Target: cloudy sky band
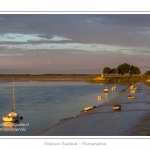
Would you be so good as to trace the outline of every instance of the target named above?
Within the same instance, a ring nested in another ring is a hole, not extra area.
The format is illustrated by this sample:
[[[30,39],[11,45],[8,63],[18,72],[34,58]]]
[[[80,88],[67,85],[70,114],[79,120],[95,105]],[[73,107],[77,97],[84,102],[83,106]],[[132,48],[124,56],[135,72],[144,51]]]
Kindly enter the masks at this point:
[[[60,73],[80,73],[85,71],[87,73],[98,73],[106,66],[115,67],[123,62],[132,63],[132,65],[136,65],[141,68],[142,72],[145,72],[149,68],[150,42],[150,14],[86,14],[57,14],[59,15],[53,14],[30,14],[26,15],[22,14],[14,15],[16,14],[2,15],[1,13],[0,18],[0,69],[3,68],[1,73],[8,73],[11,66],[16,72],[17,68],[19,73],[40,73],[51,73],[55,72]],[[14,59],[18,64],[22,64],[22,69],[13,63]],[[6,60],[11,62],[4,67]],[[39,63],[41,67],[38,68]],[[82,62],[81,64],[77,62]],[[10,72],[12,72],[12,68]]]

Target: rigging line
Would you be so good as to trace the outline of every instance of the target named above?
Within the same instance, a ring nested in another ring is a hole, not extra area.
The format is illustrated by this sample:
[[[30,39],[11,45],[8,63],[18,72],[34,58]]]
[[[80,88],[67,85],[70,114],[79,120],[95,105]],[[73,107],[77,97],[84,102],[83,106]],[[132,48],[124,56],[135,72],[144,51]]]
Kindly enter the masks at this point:
[[[16,112],[16,107],[15,98],[14,85],[14,77],[13,79],[12,85],[13,91],[12,89],[13,95],[13,97],[14,109]]]

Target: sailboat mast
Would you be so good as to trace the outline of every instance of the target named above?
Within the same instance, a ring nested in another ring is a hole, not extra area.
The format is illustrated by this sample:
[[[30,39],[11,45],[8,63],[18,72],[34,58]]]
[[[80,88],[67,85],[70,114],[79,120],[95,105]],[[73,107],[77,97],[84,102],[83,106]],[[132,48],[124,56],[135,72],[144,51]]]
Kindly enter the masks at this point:
[[[13,90],[12,88],[13,101],[14,105],[14,109],[16,112],[16,105],[15,98],[14,85],[14,80],[13,78],[12,86]]]

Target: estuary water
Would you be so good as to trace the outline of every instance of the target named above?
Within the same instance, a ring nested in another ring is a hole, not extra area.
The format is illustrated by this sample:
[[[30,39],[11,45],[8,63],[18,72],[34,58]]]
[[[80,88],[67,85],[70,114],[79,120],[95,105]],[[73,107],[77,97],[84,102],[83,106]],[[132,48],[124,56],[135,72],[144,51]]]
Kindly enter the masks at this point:
[[[108,101],[120,93],[129,86],[126,85],[116,84],[117,88],[115,91],[111,91],[111,87],[115,84],[94,84],[83,82],[39,82],[33,81],[29,82],[15,82],[15,91],[16,103],[17,109],[20,115],[24,118],[18,122],[14,124],[10,123],[3,123],[2,117],[9,113],[13,109],[12,90],[12,82],[0,82],[0,115],[1,119],[0,124],[0,136],[30,136],[57,123],[62,119],[72,117],[78,115],[85,107],[93,105],[93,106],[97,106]],[[104,95],[103,90],[106,86],[110,92]],[[102,100],[98,100],[96,96],[102,96]]]

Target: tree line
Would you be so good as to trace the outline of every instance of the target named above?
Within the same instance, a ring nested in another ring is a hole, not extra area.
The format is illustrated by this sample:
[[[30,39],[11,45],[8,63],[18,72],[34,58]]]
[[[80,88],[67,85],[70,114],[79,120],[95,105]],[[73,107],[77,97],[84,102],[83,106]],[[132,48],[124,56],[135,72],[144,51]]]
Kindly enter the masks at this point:
[[[131,65],[126,63],[122,64],[121,63],[118,67],[110,69],[112,68],[108,67],[104,67],[103,72],[105,74],[122,74],[120,75],[131,74],[129,75],[137,74],[135,75],[141,74],[141,73],[140,69],[136,66]]]
[[[149,70],[145,72],[145,75],[150,75],[150,70]]]

